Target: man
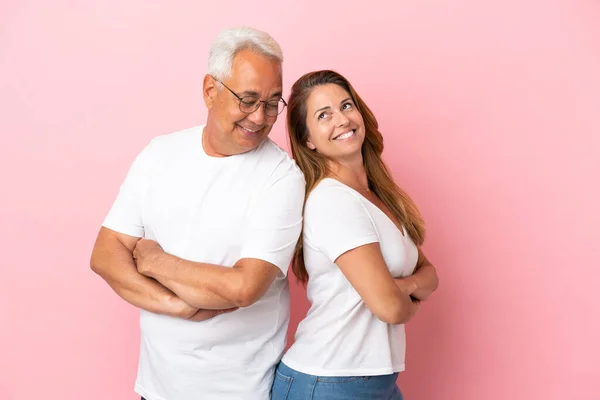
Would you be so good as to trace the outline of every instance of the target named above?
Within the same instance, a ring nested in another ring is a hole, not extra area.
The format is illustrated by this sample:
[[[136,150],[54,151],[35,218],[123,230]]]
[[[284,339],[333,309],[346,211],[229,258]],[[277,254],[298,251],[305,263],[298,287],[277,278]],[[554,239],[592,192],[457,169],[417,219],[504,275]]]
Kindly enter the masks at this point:
[[[141,347],[136,392],[148,400],[235,399],[268,399],[275,367],[283,352],[289,316],[289,290],[285,276],[301,227],[301,217],[305,186],[303,176],[292,159],[266,137],[285,105],[282,95],[281,47],[267,34],[250,28],[235,28],[220,33],[211,47],[206,75],[203,84],[203,94],[208,113],[206,125],[155,138],[136,158],[100,231],[91,257],[91,266],[122,298],[141,309]]]

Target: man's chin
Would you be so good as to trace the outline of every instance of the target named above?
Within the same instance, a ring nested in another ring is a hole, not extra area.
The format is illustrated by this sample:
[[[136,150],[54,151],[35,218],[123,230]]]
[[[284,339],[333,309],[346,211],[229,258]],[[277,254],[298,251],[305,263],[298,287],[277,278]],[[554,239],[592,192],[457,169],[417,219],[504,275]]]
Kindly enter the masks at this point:
[[[262,140],[261,138],[244,138],[237,135],[234,140],[234,144],[237,148],[239,153],[247,152],[253,150],[261,144]]]

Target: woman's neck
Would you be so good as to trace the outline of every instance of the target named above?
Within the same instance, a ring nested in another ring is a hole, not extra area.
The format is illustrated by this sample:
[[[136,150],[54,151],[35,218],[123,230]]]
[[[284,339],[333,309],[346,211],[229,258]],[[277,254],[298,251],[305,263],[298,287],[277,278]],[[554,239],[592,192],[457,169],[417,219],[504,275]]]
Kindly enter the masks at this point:
[[[352,160],[336,161],[330,161],[329,165],[332,177],[351,187],[361,193],[369,192],[368,177],[363,162],[362,155],[360,155]]]

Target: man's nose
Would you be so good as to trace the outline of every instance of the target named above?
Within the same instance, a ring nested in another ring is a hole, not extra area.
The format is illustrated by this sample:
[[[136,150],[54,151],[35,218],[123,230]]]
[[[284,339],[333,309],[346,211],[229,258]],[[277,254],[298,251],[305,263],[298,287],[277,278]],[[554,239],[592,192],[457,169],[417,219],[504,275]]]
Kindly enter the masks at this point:
[[[258,103],[260,104],[257,110],[249,114],[247,118],[253,123],[256,125],[263,125],[266,117],[265,112],[264,103]]]

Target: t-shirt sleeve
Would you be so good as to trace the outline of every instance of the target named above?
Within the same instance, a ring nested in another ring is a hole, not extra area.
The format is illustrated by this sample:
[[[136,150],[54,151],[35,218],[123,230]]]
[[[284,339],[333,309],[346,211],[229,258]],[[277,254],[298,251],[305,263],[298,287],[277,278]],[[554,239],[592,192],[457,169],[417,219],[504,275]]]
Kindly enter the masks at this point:
[[[240,258],[253,258],[263,260],[276,265],[285,276],[302,228],[302,213],[305,191],[305,182],[301,172],[293,170],[288,172],[268,187],[257,201],[254,209],[251,213],[243,235],[243,244]]]
[[[147,188],[150,177],[150,167],[152,163],[151,157],[153,141],[141,151],[132,164],[126,177],[120,188],[118,195],[103,223],[103,226],[112,230],[128,235],[136,237],[144,237],[144,228],[142,220],[142,216],[143,198]]]
[[[318,188],[310,195],[305,208],[304,221],[305,236],[310,244],[320,250],[331,262],[335,262],[339,256],[350,250],[367,244],[379,242],[379,238],[372,219],[358,195],[343,187],[332,186],[330,187]]]

